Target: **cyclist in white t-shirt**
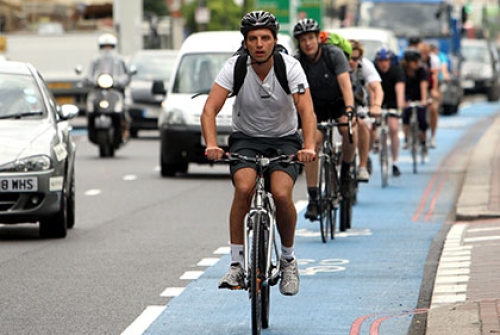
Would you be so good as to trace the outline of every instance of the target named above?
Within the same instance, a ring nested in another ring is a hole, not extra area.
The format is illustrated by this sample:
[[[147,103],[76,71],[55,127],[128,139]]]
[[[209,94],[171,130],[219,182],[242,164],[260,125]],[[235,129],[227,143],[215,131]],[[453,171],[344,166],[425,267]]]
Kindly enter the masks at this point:
[[[311,162],[316,158],[314,137],[317,125],[308,84],[305,74],[299,62],[291,56],[282,54],[286,69],[288,84],[291,94],[287,94],[281,86],[274,71],[274,53],[277,42],[278,23],[272,14],[262,11],[247,13],[242,19],[240,29],[244,37],[244,46],[249,53],[248,68],[243,84],[236,97],[233,109],[233,132],[230,137],[230,152],[251,156],[259,154],[270,155],[275,154],[279,151],[283,154],[297,154],[300,162]],[[294,252],[294,236],[297,217],[292,196],[294,183],[299,173],[297,165],[283,166],[275,163],[271,168],[270,185],[276,206],[277,225],[281,240],[282,251],[280,292],[285,295],[295,295],[299,289],[299,274]],[[256,175],[255,168],[245,163],[238,163],[230,167],[234,190],[234,194],[230,215],[231,265],[228,272],[219,282],[219,288],[227,288],[231,289],[244,286],[243,256],[244,218],[250,207]],[[237,55],[228,60],[217,77],[205,104],[201,119],[202,130],[206,143],[206,155],[208,159],[214,160],[222,158],[224,152],[217,144],[216,116],[220,111],[233,87],[233,75]],[[301,116],[303,139],[297,132],[298,122],[297,113]]]

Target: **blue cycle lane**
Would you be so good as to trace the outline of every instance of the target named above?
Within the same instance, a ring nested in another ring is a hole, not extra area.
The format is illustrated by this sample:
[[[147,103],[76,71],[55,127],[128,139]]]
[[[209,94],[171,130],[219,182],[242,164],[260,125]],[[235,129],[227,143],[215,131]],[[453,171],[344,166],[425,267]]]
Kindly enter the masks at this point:
[[[281,296],[277,287],[272,288],[270,326],[262,334],[277,335],[308,334],[315,335],[347,335],[369,334],[398,335],[407,334],[414,314],[426,312],[416,308],[422,283],[427,255],[434,239],[447,220],[459,191],[461,176],[460,172],[467,157],[460,155],[466,143],[473,143],[478,137],[466,135],[471,128],[494,115],[500,108],[498,103],[476,102],[463,107],[456,116],[440,117],[437,140],[438,148],[430,150],[428,162],[419,166],[418,174],[412,174],[409,154],[402,150],[399,164],[403,174],[398,178],[390,178],[388,188],[382,188],[378,166],[374,163],[374,171],[369,184],[362,184],[354,211],[353,228],[344,233],[337,232],[336,239],[325,244],[321,242],[318,223],[311,223],[303,218],[303,205],[299,209],[295,248],[300,265],[301,283],[299,294],[293,297]],[[180,295],[170,301],[167,307],[143,334],[150,335],[226,335],[251,334],[250,305],[247,291],[217,290],[218,281],[227,269],[230,259],[227,254],[189,284]],[[372,154],[372,160],[376,163],[378,157]]]

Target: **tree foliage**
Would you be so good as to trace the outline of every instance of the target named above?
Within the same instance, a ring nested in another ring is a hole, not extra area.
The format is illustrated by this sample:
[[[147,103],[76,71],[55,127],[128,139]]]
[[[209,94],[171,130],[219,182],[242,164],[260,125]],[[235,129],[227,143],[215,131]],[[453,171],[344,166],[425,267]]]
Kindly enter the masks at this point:
[[[206,26],[206,30],[210,31],[231,30],[238,30],[243,12],[243,8],[235,4],[233,0],[211,0],[206,2],[210,12],[210,21]],[[194,1],[183,5],[181,11],[186,22],[186,29],[188,33],[200,31],[203,27],[195,22],[195,13],[199,3],[198,1]]]
[[[168,8],[167,8],[165,0],[143,0],[143,12],[146,13],[153,13],[157,15],[158,16],[163,16],[168,15]]]

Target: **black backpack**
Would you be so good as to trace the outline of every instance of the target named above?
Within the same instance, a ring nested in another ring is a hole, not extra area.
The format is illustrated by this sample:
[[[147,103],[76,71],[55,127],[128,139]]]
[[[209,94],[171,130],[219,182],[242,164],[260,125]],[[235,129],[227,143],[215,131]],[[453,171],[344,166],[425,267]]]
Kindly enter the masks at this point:
[[[235,64],[233,78],[233,86],[232,93],[229,95],[232,97],[237,95],[243,84],[247,71],[247,63],[249,55],[247,50],[241,46],[235,53],[234,55],[239,55]],[[278,43],[273,53],[274,61],[274,70],[277,78],[281,86],[287,95],[291,93],[289,89],[285,63],[281,54],[282,53],[287,53],[287,49]]]

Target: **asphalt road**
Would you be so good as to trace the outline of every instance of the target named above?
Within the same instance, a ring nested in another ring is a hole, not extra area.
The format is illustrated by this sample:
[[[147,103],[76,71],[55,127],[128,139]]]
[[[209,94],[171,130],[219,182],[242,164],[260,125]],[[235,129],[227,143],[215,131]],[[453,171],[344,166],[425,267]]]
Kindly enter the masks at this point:
[[[227,249],[228,243],[227,220],[232,190],[225,166],[209,167],[190,166],[190,175],[174,178],[161,178],[158,171],[159,143],[156,131],[131,141],[111,159],[98,158],[98,149],[77,131],[76,191],[77,214],[75,227],[63,240],[38,240],[36,225],[0,226],[0,334],[4,335],[173,334],[249,334],[249,304],[246,293],[219,291],[216,286],[228,263]],[[300,178],[295,189],[299,218],[296,247],[302,275],[301,293],[293,298],[283,297],[273,288],[271,327],[265,334],[369,334],[402,335],[414,326],[414,316],[425,312],[426,296],[433,282],[433,266],[442,246],[441,240],[463,177],[465,162],[488,117],[497,109],[499,105],[480,102],[464,108],[458,116],[441,118],[437,149],[431,151],[429,160],[416,175],[411,174],[410,163],[406,153],[401,157],[402,178],[391,178],[389,188],[381,189],[377,166],[369,184],[362,185],[352,230],[327,244],[321,244],[317,225],[306,222],[302,217],[306,196],[304,180]]]

